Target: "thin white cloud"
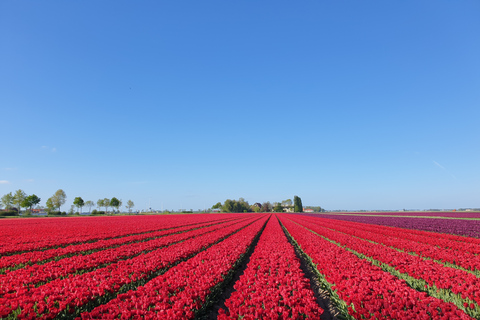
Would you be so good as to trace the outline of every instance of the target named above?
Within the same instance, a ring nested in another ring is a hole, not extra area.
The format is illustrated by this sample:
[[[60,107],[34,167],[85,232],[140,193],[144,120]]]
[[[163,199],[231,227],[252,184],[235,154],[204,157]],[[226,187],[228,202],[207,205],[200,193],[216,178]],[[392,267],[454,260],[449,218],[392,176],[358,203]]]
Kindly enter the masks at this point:
[[[445,171],[451,176],[453,176],[451,177],[456,180],[458,179],[443,166],[437,162],[435,161],[433,161],[434,165],[435,165]]]
[[[9,184],[11,183],[7,180],[0,180],[0,184]]]
[[[434,164],[440,168],[444,170],[446,170],[446,168],[442,166],[442,165],[435,161],[433,161]]]
[[[34,179],[26,179],[25,182],[34,182]]]
[[[41,147],[42,150],[48,150],[46,151],[50,150],[52,152],[56,152],[57,150],[57,148],[55,147],[51,148],[47,146],[44,145],[42,146]]]
[[[12,171],[16,170],[16,168],[8,167],[4,168],[3,169],[3,170],[8,171]]]

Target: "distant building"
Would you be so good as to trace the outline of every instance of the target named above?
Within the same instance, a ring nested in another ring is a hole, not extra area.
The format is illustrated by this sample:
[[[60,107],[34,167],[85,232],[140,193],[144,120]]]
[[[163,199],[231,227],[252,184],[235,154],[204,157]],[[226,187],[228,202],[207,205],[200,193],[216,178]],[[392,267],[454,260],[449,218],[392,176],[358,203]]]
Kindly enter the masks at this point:
[[[303,212],[309,213],[313,213],[314,211],[314,210],[309,208],[305,208],[304,207]]]

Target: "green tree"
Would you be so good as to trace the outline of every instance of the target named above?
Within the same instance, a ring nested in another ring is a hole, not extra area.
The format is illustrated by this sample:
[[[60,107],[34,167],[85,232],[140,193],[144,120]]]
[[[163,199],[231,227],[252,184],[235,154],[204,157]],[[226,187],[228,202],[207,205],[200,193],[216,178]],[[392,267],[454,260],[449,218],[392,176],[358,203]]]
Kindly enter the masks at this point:
[[[113,197],[110,201],[110,206],[116,208],[118,210],[119,208],[122,204],[121,200],[120,200],[115,197]]]
[[[1,201],[3,205],[7,210],[13,207],[13,203],[14,197],[12,193],[12,192],[9,193],[4,195],[1,199]]]
[[[217,202],[216,204],[212,206],[212,209],[222,209],[222,204],[221,202]]]
[[[89,200],[85,202],[85,206],[89,208],[89,212],[91,212],[91,208],[95,206],[94,202],[90,200]]]
[[[105,207],[105,211],[106,215],[108,213],[108,209],[110,206],[110,199],[106,198],[104,198],[103,201],[103,206]]]
[[[34,194],[27,196],[22,203],[21,206],[27,208],[31,211],[32,207],[37,204],[40,203],[41,199],[37,196]]]
[[[224,203],[222,207],[222,211],[227,212],[234,212],[235,205],[233,200],[227,199]]]
[[[51,198],[53,200],[51,200],[54,207],[54,208],[58,208],[59,211],[61,211],[61,207],[64,203],[65,205],[66,199],[67,197],[65,193],[62,189],[58,189],[55,193]]]
[[[84,200],[80,197],[76,197],[73,202],[73,203],[80,211],[81,214],[82,212],[82,208],[85,204]]]
[[[294,196],[294,212],[303,212],[303,207],[302,202],[300,197],[296,196]]]
[[[27,196],[25,192],[22,190],[20,189],[16,191],[13,197],[13,204],[17,206],[18,208],[18,213],[20,213],[21,207],[21,206],[23,202]]]
[[[55,208],[53,201],[53,197],[51,197],[47,199],[46,203],[47,211],[50,212],[54,210]]]
[[[274,203],[273,211],[276,212],[283,212],[283,207],[281,203],[275,202],[277,203]]]
[[[130,200],[128,200],[127,203],[126,207],[129,211],[130,214],[131,210],[134,206],[134,202]]]

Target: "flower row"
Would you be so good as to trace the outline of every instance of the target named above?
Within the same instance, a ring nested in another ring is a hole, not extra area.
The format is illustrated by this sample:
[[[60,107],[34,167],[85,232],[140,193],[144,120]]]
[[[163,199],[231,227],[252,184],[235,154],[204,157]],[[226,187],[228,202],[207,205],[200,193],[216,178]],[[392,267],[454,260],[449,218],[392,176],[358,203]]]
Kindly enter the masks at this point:
[[[447,267],[442,264],[403,252],[391,248],[384,245],[365,240],[320,226],[321,221],[318,219],[312,220],[315,222],[308,222],[302,219],[301,224],[317,233],[346,247],[382,263],[389,265],[399,272],[407,275],[413,278],[423,280],[430,286],[434,286],[437,288],[446,289],[456,294],[467,298],[480,304],[480,279],[474,275],[463,270]],[[357,230],[356,234],[361,236],[361,232]]]
[[[0,226],[0,255],[8,255],[35,250],[40,250],[99,240],[149,232],[183,226],[191,225],[228,218],[228,215],[205,215],[173,216],[128,216],[106,217],[79,217],[65,219],[51,218],[40,219],[36,218],[28,219],[14,219],[3,222]],[[23,232],[18,232],[20,228]]]
[[[214,224],[223,223],[231,220],[224,220],[220,221],[208,222],[202,224],[198,224],[181,227],[176,227],[163,230],[116,238],[71,245],[70,246],[44,250],[36,251],[31,251],[16,255],[12,255],[0,257],[0,270],[12,269],[16,269],[24,265],[31,265],[38,262],[44,262],[47,260],[53,259],[57,260],[61,257],[66,256],[90,253],[94,251],[104,250],[110,248],[148,240],[159,237],[203,227]]]
[[[414,254],[423,257],[452,264],[465,269],[473,271],[480,271],[480,246],[475,244],[456,241],[438,241],[434,236],[436,235],[431,233],[427,236],[413,235],[406,229],[393,228],[383,229],[384,227],[378,229],[374,226],[354,224],[350,223],[336,225],[326,221],[325,219],[314,219],[318,224],[349,234],[365,239],[370,240]],[[466,241],[472,238],[465,238]],[[437,238],[441,239],[441,235]],[[464,245],[464,250],[461,249]],[[441,242],[448,242],[444,244]]]
[[[53,318],[61,312],[67,309],[71,311],[88,303],[98,301],[102,297],[117,292],[122,286],[146,279],[150,276],[198,252],[251,223],[258,218],[250,218],[249,220],[186,240],[127,260],[121,260],[102,268],[98,268],[90,272],[78,275],[72,274],[62,279],[57,279],[35,288],[27,287],[22,287],[13,294],[7,294],[0,298],[0,317],[4,317],[11,313],[18,314],[22,317],[32,319],[36,318],[49,319]]]
[[[344,300],[349,306],[349,314],[358,319],[392,318],[403,319],[470,319],[470,317],[451,303],[447,303],[440,299],[428,296],[425,292],[416,291],[407,285],[405,281],[401,280],[368,261],[360,258],[344,248],[313,233],[299,224],[293,222],[284,215],[280,215],[281,221],[302,249],[312,260],[318,271],[332,286],[340,298]],[[301,224],[305,224],[305,222],[295,217],[288,217]]]
[[[0,297],[8,293],[14,293],[24,286],[33,288],[37,283],[51,281],[57,278],[61,278],[68,275],[110,264],[121,260],[130,258],[142,253],[146,253],[205,233],[214,232],[217,230],[235,224],[231,222],[226,224],[219,224],[204,228],[192,230],[188,232],[171,234],[169,236],[158,238],[145,242],[138,242],[118,247],[95,252],[85,255],[79,255],[70,257],[56,261],[55,260],[44,264],[36,264],[20,269],[0,275]]]
[[[188,260],[181,263],[136,289],[120,295],[106,304],[98,307],[88,313],[82,313],[82,319],[113,319],[119,316],[123,319],[138,318],[143,317],[147,319],[190,319],[195,316],[195,312],[201,309],[212,289],[224,280],[225,276],[233,269],[236,263],[246,251],[267,220],[265,216],[247,228],[243,229],[221,242],[211,247]]]
[[[220,309],[218,319],[240,319],[244,318],[267,319],[300,319],[309,318],[318,319],[323,312],[316,302],[313,291],[310,287],[309,280],[304,275],[300,268],[300,263],[292,246],[288,241],[276,217],[269,221],[257,244],[246,269],[234,286],[235,290],[225,304],[227,310]]]

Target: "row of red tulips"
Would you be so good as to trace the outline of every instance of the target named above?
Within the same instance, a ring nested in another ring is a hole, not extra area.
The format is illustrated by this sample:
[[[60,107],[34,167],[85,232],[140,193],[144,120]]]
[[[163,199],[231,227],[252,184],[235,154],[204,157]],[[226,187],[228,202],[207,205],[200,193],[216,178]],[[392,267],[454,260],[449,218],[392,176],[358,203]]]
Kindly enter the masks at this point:
[[[480,245],[471,242],[471,240],[478,240],[478,239],[466,237],[460,237],[465,241],[453,240],[447,240],[444,234],[382,226],[372,225],[354,222],[318,218],[314,220],[323,226],[366,239],[374,241],[425,257],[457,265],[468,270],[475,270],[480,271]]]
[[[474,314],[480,316],[480,307],[480,279],[473,274],[463,270],[448,267],[442,264],[400,251],[372,241],[377,241],[372,233],[362,231],[358,229],[352,230],[353,228],[342,230],[356,235],[354,237],[348,234],[330,229],[322,226],[324,219],[310,219],[310,221],[300,218],[301,224],[317,233],[346,247],[380,262],[392,267],[397,271],[415,279],[423,280],[429,286],[449,290],[460,297],[470,299],[465,301],[458,299],[457,303],[459,307],[463,308],[463,303],[473,306],[469,309],[478,309],[478,311],[468,310]],[[386,237],[382,235],[378,235],[379,241]],[[392,243],[395,244],[395,237],[393,237]],[[477,305],[471,303],[475,301]],[[398,232],[402,232],[399,228]],[[455,259],[454,255],[451,259]],[[363,239],[368,238],[368,241]]]
[[[37,219],[39,218],[25,219],[14,219],[3,222],[0,226],[0,255],[9,255],[28,251],[59,247],[75,244],[142,233],[177,227],[193,225],[199,223],[204,223],[208,221],[214,221],[232,217],[227,215],[217,215],[203,215],[167,216],[162,216],[160,220],[158,216],[137,216],[134,224],[130,223],[133,217],[127,216],[105,217],[76,217],[65,219],[53,218]]]
[[[292,246],[288,241],[276,217],[272,217],[269,221],[257,244],[246,269],[234,286],[235,290],[225,304],[227,310],[220,309],[218,319],[301,319],[308,318],[319,319],[324,310],[318,306],[308,280],[300,269],[300,263]]]
[[[229,237],[227,239],[170,269],[163,274],[151,280],[147,284],[136,289],[120,295],[106,304],[102,305],[87,313],[81,315],[83,319],[112,319],[120,317],[122,319],[140,318],[151,319],[192,319],[197,311],[202,308],[213,288],[222,282],[229,272],[233,271],[235,264],[245,253],[255,237],[265,224],[268,217],[264,216],[248,227],[243,229]]]
[[[72,274],[65,278],[57,279],[35,288],[27,287],[22,287],[12,294],[7,294],[0,298],[0,317],[8,316],[32,319],[41,318],[50,320],[62,312],[75,312],[75,309],[81,309],[84,305],[101,301],[103,297],[117,292],[124,286],[144,280],[176,263],[198,252],[251,223],[257,217],[252,217],[246,221],[240,222],[229,227],[221,228],[212,232],[197,236],[176,244],[146,253],[127,260],[121,260],[102,268],[98,268],[90,272],[78,275]]]
[[[90,270],[139,255],[145,253],[209,232],[214,232],[219,229],[235,224],[235,222],[216,224],[209,227],[195,229],[188,232],[170,234],[169,236],[161,237],[153,239],[147,242],[137,242],[117,247],[94,252],[86,255],[79,255],[70,257],[56,261],[51,261],[44,264],[36,264],[20,269],[0,275],[0,297],[8,293],[12,294],[24,287],[34,288],[38,283],[51,281],[55,279],[65,277],[72,274]]]
[[[97,241],[71,245],[64,247],[44,250],[30,251],[15,255],[11,255],[0,257],[0,270],[5,271],[8,269],[15,269],[27,265],[31,265],[38,262],[45,262],[51,259],[59,260],[60,257],[81,254],[92,253],[95,251],[103,250],[114,247],[152,239],[174,233],[182,232],[193,229],[232,220],[210,221],[203,223],[181,227],[177,227],[134,235],[102,240]]]
[[[281,215],[281,221],[303,251],[309,256],[319,272],[332,287],[341,299],[349,305],[349,314],[357,319],[465,319],[471,319],[468,315],[451,303],[447,303],[442,300],[427,295],[427,293],[414,290],[404,281],[386,272],[366,259],[361,258],[337,244],[327,240],[301,225],[308,224],[303,220],[296,217]]]

